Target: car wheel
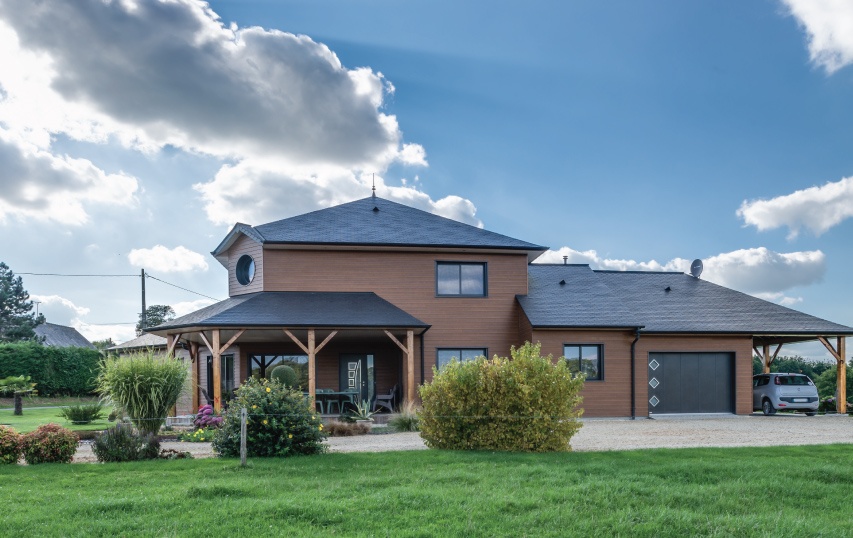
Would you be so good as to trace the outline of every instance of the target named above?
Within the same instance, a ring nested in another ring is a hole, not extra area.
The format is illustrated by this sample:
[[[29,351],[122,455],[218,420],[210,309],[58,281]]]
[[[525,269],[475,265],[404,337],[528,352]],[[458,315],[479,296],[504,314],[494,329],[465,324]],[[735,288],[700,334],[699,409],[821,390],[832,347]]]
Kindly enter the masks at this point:
[[[775,415],[776,411],[776,410],[772,404],[769,400],[764,400],[762,404],[762,411],[765,416]]]
[[[814,411],[810,411],[805,413],[807,417],[808,416],[815,416],[817,413]]]

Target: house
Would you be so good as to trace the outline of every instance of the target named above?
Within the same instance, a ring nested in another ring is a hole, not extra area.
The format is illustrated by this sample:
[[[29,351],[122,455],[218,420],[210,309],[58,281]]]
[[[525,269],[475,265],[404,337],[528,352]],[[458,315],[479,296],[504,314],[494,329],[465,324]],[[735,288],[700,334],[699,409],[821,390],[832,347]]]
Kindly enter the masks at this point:
[[[417,385],[432,379],[433,371],[454,357],[465,360],[478,356],[509,355],[510,348],[528,341],[541,342],[543,354],[566,358],[570,366],[588,377],[583,391],[585,416],[646,416],[657,413],[750,413],[753,350],[770,362],[783,344],[820,339],[837,357],[845,357],[844,337],[853,335],[853,329],[780,306],[680,273],[595,271],[584,265],[540,265],[531,263],[547,249],[374,196],[259,226],[236,224],[211,254],[228,270],[228,299],[148,330],[167,339],[167,352],[183,342],[193,360],[193,383],[213,396],[217,410],[241,382],[250,376],[265,377],[278,365],[288,365],[299,373],[303,389],[322,400],[353,392],[365,399],[401,386],[404,400],[417,399]],[[193,390],[192,407],[197,408],[201,392]]]
[[[95,349],[95,346],[74,328],[72,327],[49,323],[45,322],[35,327],[34,331],[37,336],[42,339],[42,344],[46,346],[55,347],[80,347],[84,348]]]

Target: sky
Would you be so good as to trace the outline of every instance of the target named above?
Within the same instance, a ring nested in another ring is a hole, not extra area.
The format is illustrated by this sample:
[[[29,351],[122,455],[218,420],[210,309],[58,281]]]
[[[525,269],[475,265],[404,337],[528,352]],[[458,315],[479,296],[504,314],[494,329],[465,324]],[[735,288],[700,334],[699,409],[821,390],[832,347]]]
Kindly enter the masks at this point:
[[[227,297],[227,272],[210,254],[236,221],[256,225],[368,196],[375,179],[377,195],[550,248],[538,261],[588,263],[594,268],[687,271],[693,258],[704,260],[703,278],[831,321],[853,326],[853,150],[853,3],[846,0],[667,1],[225,0],[80,0],[73,2],[0,0],[0,258],[17,273],[49,322],[74,326],[90,339],[130,340],[140,309],[140,269],[147,270],[147,304],[171,304],[180,315]],[[820,344],[786,347],[782,353],[827,358]],[[27,274],[126,275],[81,277]]]

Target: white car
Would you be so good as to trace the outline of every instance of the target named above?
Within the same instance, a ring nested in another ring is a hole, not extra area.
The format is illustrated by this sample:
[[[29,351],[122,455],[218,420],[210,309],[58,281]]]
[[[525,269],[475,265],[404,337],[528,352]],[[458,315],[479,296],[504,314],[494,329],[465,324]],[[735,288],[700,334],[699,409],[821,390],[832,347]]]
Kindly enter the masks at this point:
[[[753,376],[753,410],[760,410],[766,415],[773,415],[778,410],[792,410],[803,411],[809,416],[813,416],[818,412],[819,400],[817,388],[809,377],[801,374],[781,373],[770,373]]]

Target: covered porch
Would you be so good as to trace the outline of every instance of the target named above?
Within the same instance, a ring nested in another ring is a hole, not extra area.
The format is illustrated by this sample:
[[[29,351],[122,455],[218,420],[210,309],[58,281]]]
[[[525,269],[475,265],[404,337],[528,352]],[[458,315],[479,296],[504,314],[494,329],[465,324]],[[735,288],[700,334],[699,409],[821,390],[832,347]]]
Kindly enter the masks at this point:
[[[289,366],[296,374],[297,386],[305,392],[312,406],[321,412],[341,412],[346,402],[374,401],[378,395],[388,395],[396,389],[396,405],[417,398],[417,373],[422,367],[422,336],[430,327],[373,293],[263,292],[232,298],[154,328],[150,332],[166,337],[169,355],[180,343],[189,350],[192,385],[192,410],[196,410],[210,398],[216,411],[220,411],[240,384],[250,377],[269,379],[276,366]]]

